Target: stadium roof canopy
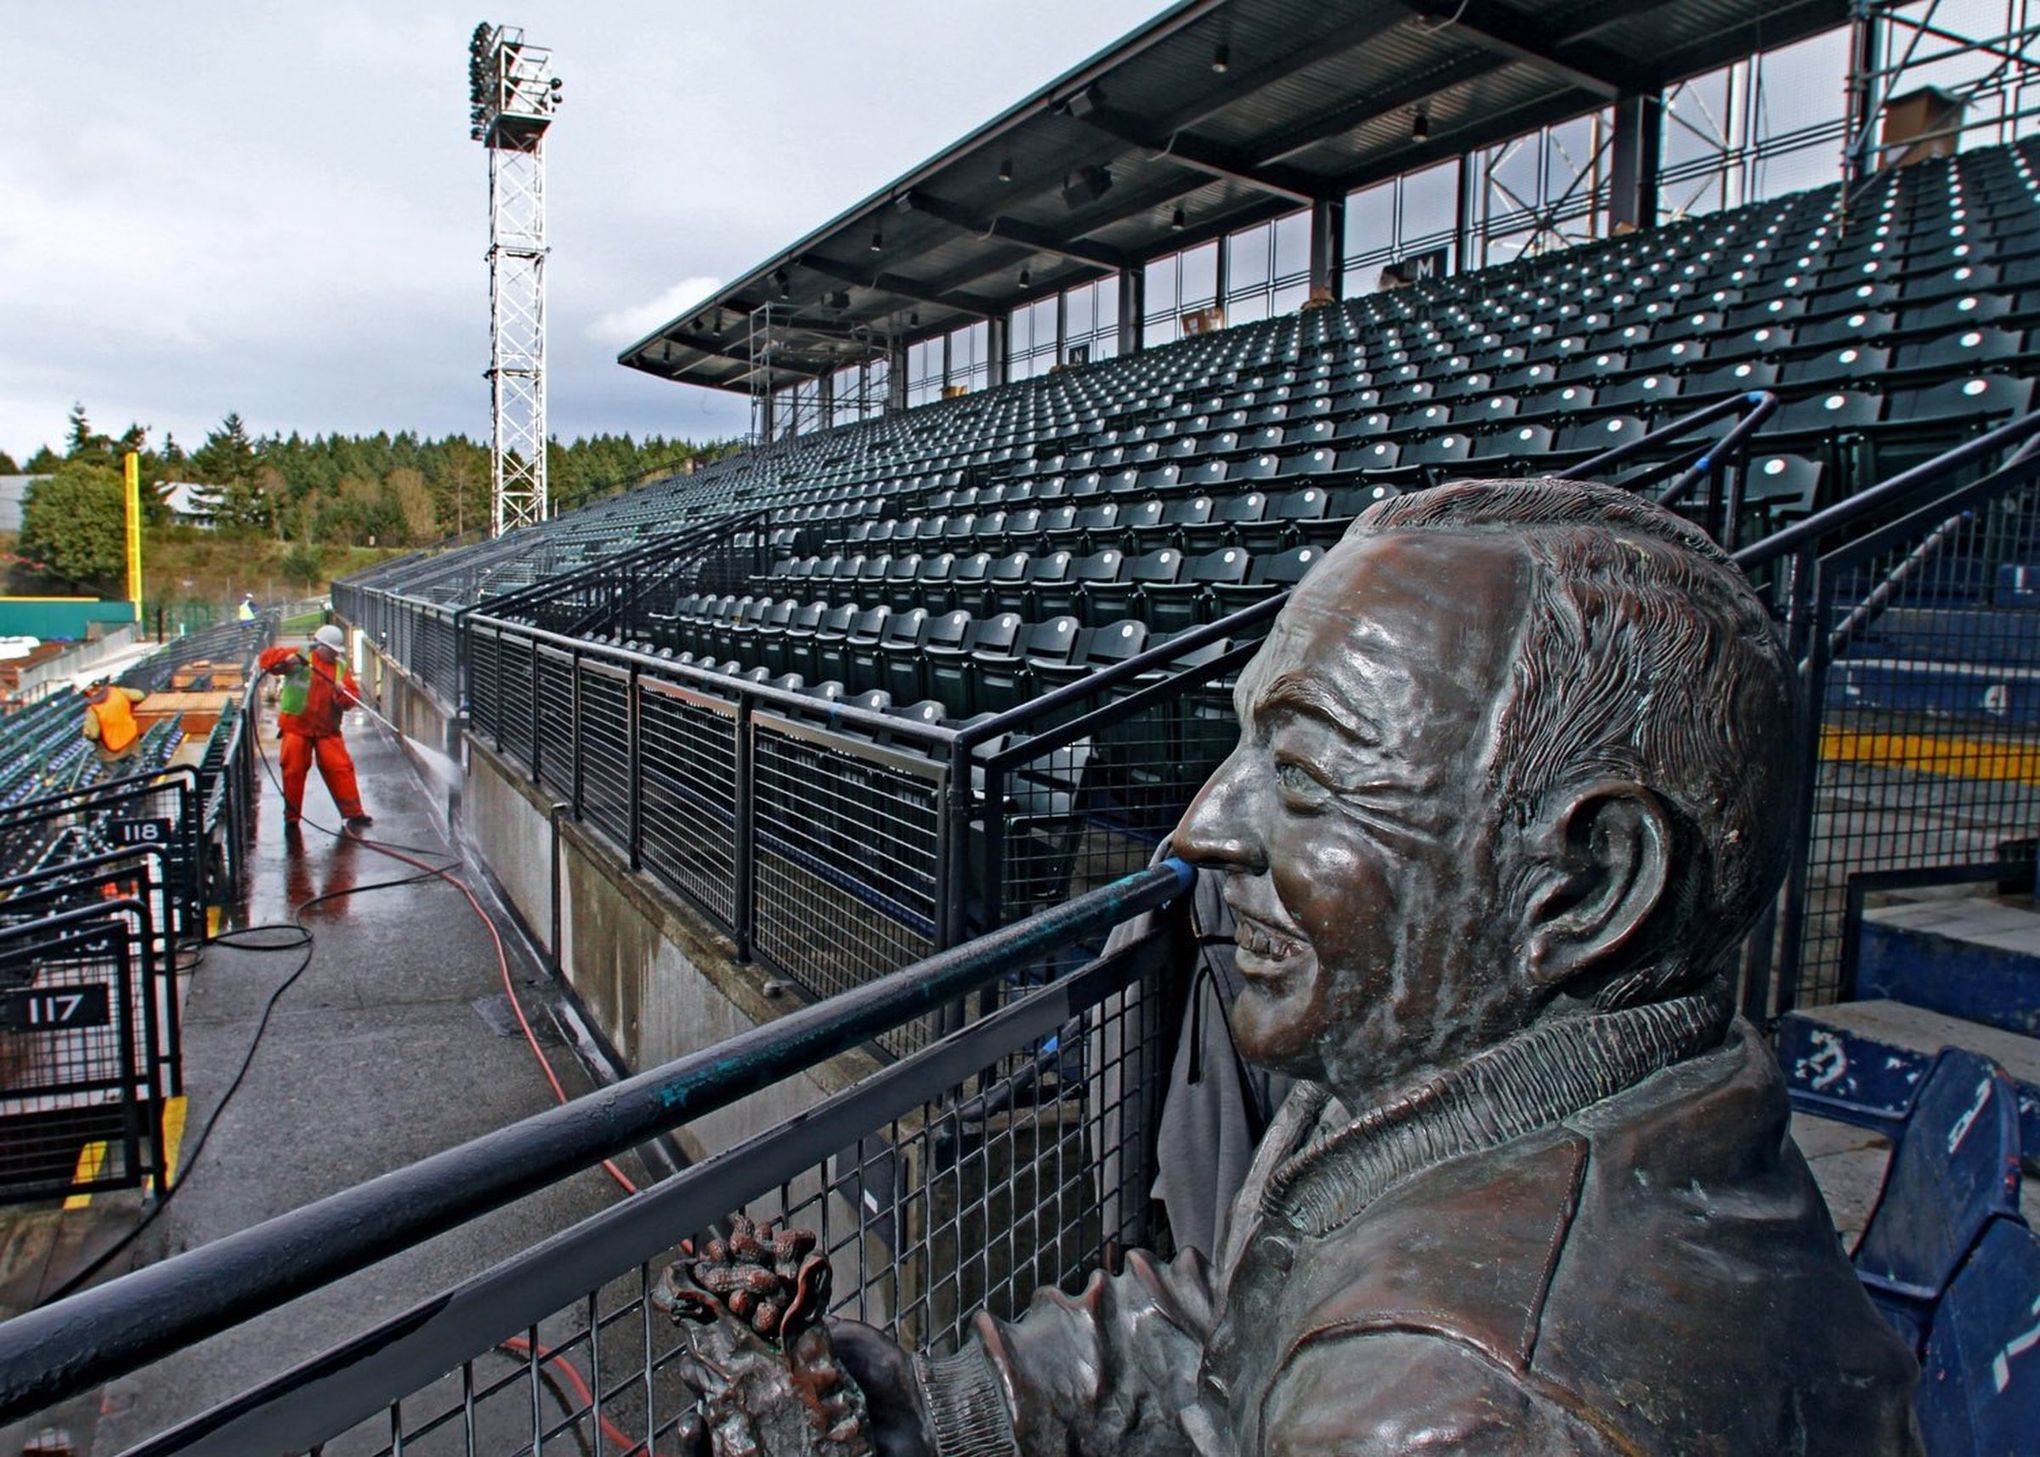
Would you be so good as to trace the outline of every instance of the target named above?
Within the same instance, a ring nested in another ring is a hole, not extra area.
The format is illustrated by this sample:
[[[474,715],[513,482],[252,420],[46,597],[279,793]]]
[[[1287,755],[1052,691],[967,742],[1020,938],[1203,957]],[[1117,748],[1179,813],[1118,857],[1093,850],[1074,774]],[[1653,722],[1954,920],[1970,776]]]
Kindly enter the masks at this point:
[[[1488,145],[1846,22],[1849,0],[1184,0],[777,254],[703,303],[622,352],[619,362],[672,380],[737,390],[750,389],[750,312],[774,301],[773,379],[821,375],[876,352],[872,336],[919,337],[959,327],[1090,280],[1483,145]]]

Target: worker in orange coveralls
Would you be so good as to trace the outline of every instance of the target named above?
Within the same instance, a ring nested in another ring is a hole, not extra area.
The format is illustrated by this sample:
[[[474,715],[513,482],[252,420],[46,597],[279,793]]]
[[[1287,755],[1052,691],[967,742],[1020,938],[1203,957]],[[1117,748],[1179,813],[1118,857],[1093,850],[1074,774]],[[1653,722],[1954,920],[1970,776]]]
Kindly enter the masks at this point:
[[[360,801],[355,769],[341,734],[341,713],[360,702],[358,684],[341,659],[345,639],[337,626],[329,624],[318,629],[308,655],[290,647],[273,647],[262,652],[258,661],[261,671],[283,678],[279,700],[280,767],[286,805],[286,832],[294,832],[300,824],[305,783],[314,760],[349,829],[358,831],[374,824]]]
[[[132,709],[147,696],[141,691],[95,679],[82,690],[87,706],[82,725],[83,736],[93,743],[103,763],[116,763],[130,756],[140,741],[141,731]]]

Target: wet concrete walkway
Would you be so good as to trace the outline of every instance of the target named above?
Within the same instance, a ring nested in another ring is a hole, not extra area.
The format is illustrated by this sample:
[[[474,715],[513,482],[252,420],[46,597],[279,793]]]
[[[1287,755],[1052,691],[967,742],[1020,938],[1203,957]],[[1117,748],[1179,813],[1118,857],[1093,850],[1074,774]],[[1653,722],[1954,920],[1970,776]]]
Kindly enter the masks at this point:
[[[309,968],[279,999],[239,1090],[222,1110],[219,1101],[241,1067],[268,999],[303,955],[209,946],[191,978],[185,1009],[185,1070],[190,1099],[177,1194],[135,1245],[135,1261],[156,1259],[218,1238],[549,1107],[554,1098],[509,1011],[493,942],[458,890],[440,879],[375,890],[366,886],[415,874],[411,867],[308,825],[300,843],[283,835],[280,791],[266,771],[260,781],[251,899],[243,924],[289,921],[293,907],[316,894],[354,887],[358,893],[310,908],[303,920],[315,936]],[[598,1169],[182,1353],[57,1413],[81,1452],[108,1457],[265,1379],[623,1196]],[[448,861],[442,795],[389,730],[351,713],[347,737],[375,826],[367,834]],[[62,1227],[42,1237],[38,1270],[16,1274],[16,1306],[61,1282],[84,1250],[101,1249],[134,1224],[140,1200],[102,1197],[91,1211],[39,1212]],[[512,954],[512,978],[571,1097],[592,1083],[544,1010],[551,992],[477,874],[465,878],[497,916]],[[309,820],[337,826],[340,820],[314,771],[304,807]],[[19,1453],[25,1432],[0,1431],[0,1457]],[[262,746],[272,768],[276,743],[266,730]],[[643,1169],[627,1159],[625,1171],[643,1183]]]

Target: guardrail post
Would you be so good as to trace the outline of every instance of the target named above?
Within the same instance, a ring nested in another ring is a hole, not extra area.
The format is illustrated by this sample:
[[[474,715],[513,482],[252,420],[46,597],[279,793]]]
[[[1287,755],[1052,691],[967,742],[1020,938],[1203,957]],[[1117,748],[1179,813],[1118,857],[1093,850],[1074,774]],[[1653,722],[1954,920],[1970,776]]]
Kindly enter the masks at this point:
[[[738,694],[734,729],[735,741],[732,912],[739,961],[751,960],[756,920],[755,889],[756,874],[756,803],[753,701],[749,694]]]
[[[583,819],[584,799],[583,792],[585,749],[582,730],[583,700],[580,650],[576,647],[569,659],[570,681],[570,742],[572,746],[571,795],[574,816],[577,822]]]
[[[634,872],[642,870],[642,797],[641,728],[639,670],[633,661],[626,679],[626,709],[625,716],[626,738],[627,848],[629,868]]]

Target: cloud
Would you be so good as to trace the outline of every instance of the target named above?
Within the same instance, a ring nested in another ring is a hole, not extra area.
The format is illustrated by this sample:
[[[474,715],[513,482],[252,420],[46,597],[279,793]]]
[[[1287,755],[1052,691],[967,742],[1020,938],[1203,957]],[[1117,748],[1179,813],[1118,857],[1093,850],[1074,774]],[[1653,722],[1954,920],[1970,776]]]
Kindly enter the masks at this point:
[[[587,325],[585,332],[589,340],[619,348],[637,341],[722,288],[723,279],[709,276],[689,276],[651,299],[601,314]]]

